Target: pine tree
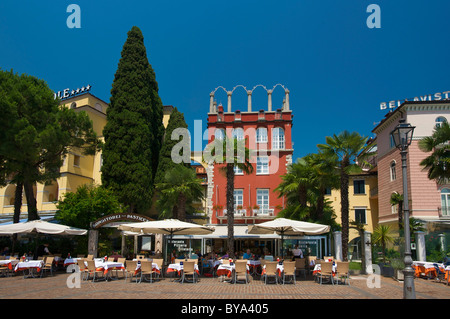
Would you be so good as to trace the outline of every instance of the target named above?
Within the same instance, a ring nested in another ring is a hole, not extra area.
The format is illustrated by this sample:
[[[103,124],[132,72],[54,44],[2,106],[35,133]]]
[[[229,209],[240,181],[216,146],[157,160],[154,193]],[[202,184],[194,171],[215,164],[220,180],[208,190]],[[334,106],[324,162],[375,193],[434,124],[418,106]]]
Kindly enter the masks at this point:
[[[157,172],[155,178],[155,184],[163,183],[165,174],[170,170],[179,165],[175,163],[172,159],[172,150],[175,145],[180,142],[177,140],[172,140],[171,136],[173,131],[178,128],[187,128],[188,127],[185,121],[183,113],[179,112],[177,108],[175,107],[172,112],[164,135],[164,139],[162,147],[160,153],[158,167]],[[186,166],[190,166],[188,162]]]
[[[122,49],[121,56],[112,86],[110,104],[107,110],[107,123],[104,129],[105,146],[103,152],[102,181],[103,185],[112,189],[122,203],[128,206],[130,212],[145,213],[151,203],[154,177],[157,169],[164,128],[162,123],[163,113],[162,103],[158,93],[158,85],[155,78],[155,73],[148,61],[144,40],[141,30],[134,26],[128,33],[128,37]]]

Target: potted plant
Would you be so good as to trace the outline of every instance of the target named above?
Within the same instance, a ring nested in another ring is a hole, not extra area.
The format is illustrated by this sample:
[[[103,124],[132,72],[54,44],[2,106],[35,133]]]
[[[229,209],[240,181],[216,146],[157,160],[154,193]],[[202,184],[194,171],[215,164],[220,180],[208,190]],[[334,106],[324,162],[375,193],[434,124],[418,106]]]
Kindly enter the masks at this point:
[[[236,208],[238,213],[242,213],[243,206],[241,205],[237,205],[237,207]]]
[[[403,269],[405,268],[405,265],[403,260],[399,258],[396,258],[391,260],[391,265],[394,270],[394,278],[398,281],[403,281],[404,279]]]
[[[253,206],[253,210],[255,217],[258,213],[260,208],[259,205],[255,205]]]

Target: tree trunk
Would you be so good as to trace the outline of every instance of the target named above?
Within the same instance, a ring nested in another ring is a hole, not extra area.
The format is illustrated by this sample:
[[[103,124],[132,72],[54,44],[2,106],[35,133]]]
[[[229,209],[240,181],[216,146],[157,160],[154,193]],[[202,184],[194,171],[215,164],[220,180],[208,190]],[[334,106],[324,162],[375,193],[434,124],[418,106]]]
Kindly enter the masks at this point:
[[[24,182],[24,189],[27,200],[28,214],[28,221],[36,220],[40,219],[38,215],[37,209],[37,205],[33,190],[33,184],[29,182]]]
[[[234,258],[234,164],[227,164],[226,170],[227,184],[226,192],[227,212],[227,225],[228,231],[227,242],[228,250],[230,258]]]
[[[325,188],[324,190],[323,188],[319,190],[320,193],[317,202],[317,207],[316,216],[317,220],[321,221],[323,217],[324,211],[324,206],[325,192]]]
[[[300,185],[298,191],[299,202],[302,208],[306,208],[307,206],[307,188],[302,185]]]
[[[340,186],[341,192],[341,209],[342,243],[342,247],[343,261],[348,261],[348,250],[349,228],[349,175],[345,172],[345,168],[349,165],[348,159],[344,159],[341,166]]]
[[[22,182],[18,182],[16,186],[15,193],[14,204],[14,208],[13,223],[19,223],[20,219],[21,210],[22,204],[23,188],[23,184]],[[15,252],[15,247],[17,240],[17,234],[13,234],[12,239],[12,254],[16,253]]]
[[[175,219],[179,219],[178,214],[178,206],[176,205],[174,205],[172,211],[172,218]]]
[[[185,221],[186,219],[186,196],[182,193],[180,193],[178,199],[178,219],[182,221]]]

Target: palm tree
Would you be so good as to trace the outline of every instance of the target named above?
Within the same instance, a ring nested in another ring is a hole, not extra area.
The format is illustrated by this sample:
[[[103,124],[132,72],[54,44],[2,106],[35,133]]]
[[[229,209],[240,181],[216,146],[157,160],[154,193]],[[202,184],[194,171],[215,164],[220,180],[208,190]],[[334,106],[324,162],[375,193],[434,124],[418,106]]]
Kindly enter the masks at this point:
[[[364,150],[367,139],[356,132],[343,131],[338,135],[333,134],[333,137],[326,137],[326,144],[319,144],[318,147],[323,154],[325,156],[336,161],[338,170],[340,175],[341,210],[342,236],[342,249],[344,261],[347,261],[349,232],[349,196],[348,192],[349,186],[349,175],[353,173],[361,172],[362,169],[355,163],[358,155]],[[372,154],[368,152],[363,155],[367,157]]]
[[[382,246],[383,258],[383,262],[385,262],[386,249],[386,245],[393,242],[394,240],[391,233],[391,228],[388,224],[388,226],[384,225],[379,225],[374,231],[372,240],[374,244],[379,244]]]
[[[224,140],[220,139],[215,139],[212,143],[208,144],[205,152],[204,153],[203,162],[212,163],[220,165],[219,171],[225,174],[227,180],[226,191],[227,226],[227,243],[229,255],[234,259],[234,186],[235,168],[242,170],[244,174],[251,174],[253,171],[253,167],[250,161],[250,153],[249,149],[245,147],[246,140],[242,139],[224,137]]]
[[[398,205],[398,225],[400,230],[403,229],[403,195],[396,192],[395,192],[391,194],[390,203],[393,206]]]
[[[181,164],[166,172],[164,178],[164,182],[156,184],[156,188],[160,191],[160,197],[157,202],[157,204],[161,212],[160,216],[166,217],[172,215],[172,217],[184,221],[186,218],[186,211],[192,202],[200,200],[204,198],[204,194],[201,179],[197,178],[196,174],[194,169],[186,167]]]
[[[443,122],[440,126],[434,129],[432,136],[425,137],[419,141],[419,148],[424,152],[433,152],[427,157],[419,164],[428,170],[428,178],[436,180],[439,184],[446,183],[450,177],[450,143],[449,145],[450,137],[450,127],[447,122]]]

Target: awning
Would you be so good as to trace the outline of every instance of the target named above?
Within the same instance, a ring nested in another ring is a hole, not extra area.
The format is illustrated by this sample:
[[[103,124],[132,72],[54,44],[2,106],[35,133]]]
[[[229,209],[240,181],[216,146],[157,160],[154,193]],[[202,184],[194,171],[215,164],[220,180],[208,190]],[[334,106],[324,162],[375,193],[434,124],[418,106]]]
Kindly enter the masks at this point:
[[[257,238],[265,239],[278,239],[282,236],[275,234],[248,234],[248,225],[234,225],[234,239],[259,239]],[[228,229],[227,225],[214,225],[215,229],[211,234],[203,235],[193,235],[187,236],[177,235],[173,237],[179,239],[181,238],[198,239],[206,238],[209,239],[227,239]]]

